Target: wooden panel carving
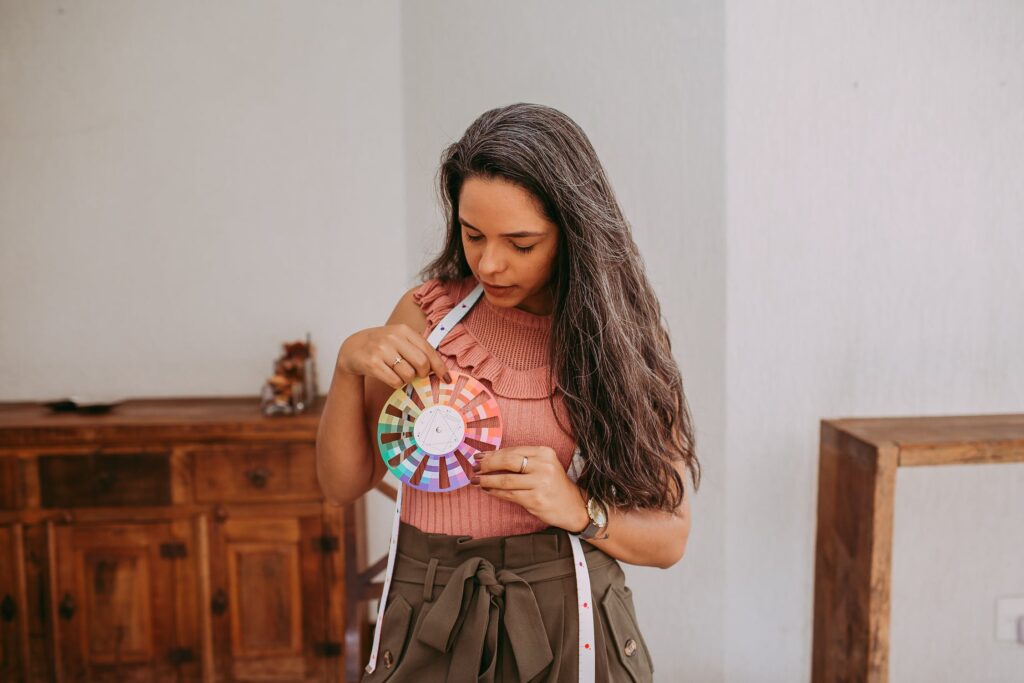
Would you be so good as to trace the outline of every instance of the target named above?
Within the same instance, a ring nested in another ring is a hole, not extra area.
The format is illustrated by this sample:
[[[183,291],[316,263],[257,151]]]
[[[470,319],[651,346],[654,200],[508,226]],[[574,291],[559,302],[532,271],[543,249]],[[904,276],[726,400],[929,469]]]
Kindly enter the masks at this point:
[[[42,508],[111,506],[146,506],[171,504],[169,453],[114,453],[110,454],[65,455],[44,455],[39,458],[39,477],[42,496]]]
[[[196,498],[199,502],[222,501],[317,499],[321,494],[315,467],[315,455],[311,444],[233,444],[204,447],[193,451]]]
[[[211,572],[215,642],[230,644],[214,648],[223,657],[217,668],[230,674],[231,681],[268,680],[324,680],[328,669],[336,671],[340,657],[340,639],[332,641],[325,612],[327,597],[323,567],[325,555],[320,538],[323,526],[319,516],[282,518],[240,517],[213,524],[211,530]]]
[[[108,681],[112,682],[174,681],[196,675],[196,643],[182,642],[174,623],[185,615],[176,614],[177,593],[183,583],[188,588],[194,587],[190,565],[181,563],[188,555],[187,539],[174,538],[170,523],[55,527],[55,556],[51,557],[51,569],[55,577],[53,598],[63,647],[65,680]]]

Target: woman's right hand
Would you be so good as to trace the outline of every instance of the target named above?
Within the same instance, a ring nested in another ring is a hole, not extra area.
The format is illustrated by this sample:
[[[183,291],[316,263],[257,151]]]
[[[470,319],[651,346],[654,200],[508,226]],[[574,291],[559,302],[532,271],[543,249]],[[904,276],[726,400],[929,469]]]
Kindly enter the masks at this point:
[[[372,376],[394,389],[400,388],[417,377],[425,377],[432,371],[447,381],[451,380],[446,364],[439,352],[430,345],[425,338],[403,323],[363,329],[350,335],[343,343],[339,351],[336,366],[341,372],[357,375]],[[401,362],[394,364],[397,357],[403,358]]]

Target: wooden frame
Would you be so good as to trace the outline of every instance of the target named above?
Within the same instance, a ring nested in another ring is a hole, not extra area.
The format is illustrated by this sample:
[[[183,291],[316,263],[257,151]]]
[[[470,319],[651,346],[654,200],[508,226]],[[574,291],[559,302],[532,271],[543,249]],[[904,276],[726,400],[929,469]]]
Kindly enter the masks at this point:
[[[819,474],[812,661],[812,680],[816,683],[848,681],[887,683],[889,675],[889,637],[893,517],[896,473],[899,467],[1024,462],[1024,414],[952,416],[822,420],[820,431]]]

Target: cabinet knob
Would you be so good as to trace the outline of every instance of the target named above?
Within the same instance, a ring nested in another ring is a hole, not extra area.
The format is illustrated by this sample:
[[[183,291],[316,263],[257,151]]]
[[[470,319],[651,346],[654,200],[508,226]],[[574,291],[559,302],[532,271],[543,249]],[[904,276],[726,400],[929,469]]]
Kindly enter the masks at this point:
[[[270,472],[266,469],[262,468],[246,470],[245,474],[252,486],[256,488],[263,488],[266,486],[268,477],[270,476]]]
[[[58,613],[61,618],[67,621],[73,617],[76,610],[76,603],[73,597],[70,593],[65,593],[65,594],[58,607]]]
[[[223,589],[218,589],[211,600],[211,610],[213,614],[218,616],[224,614],[227,609],[228,603],[227,595]]]

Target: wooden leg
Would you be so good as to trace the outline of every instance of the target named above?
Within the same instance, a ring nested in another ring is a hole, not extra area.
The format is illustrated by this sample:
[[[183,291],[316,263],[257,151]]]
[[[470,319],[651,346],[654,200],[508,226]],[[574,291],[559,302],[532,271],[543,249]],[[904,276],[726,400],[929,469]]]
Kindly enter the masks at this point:
[[[888,668],[892,538],[895,477],[898,465],[898,446],[890,444],[875,448],[823,423],[820,446],[812,676],[814,683],[851,682],[888,683]]]

